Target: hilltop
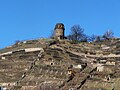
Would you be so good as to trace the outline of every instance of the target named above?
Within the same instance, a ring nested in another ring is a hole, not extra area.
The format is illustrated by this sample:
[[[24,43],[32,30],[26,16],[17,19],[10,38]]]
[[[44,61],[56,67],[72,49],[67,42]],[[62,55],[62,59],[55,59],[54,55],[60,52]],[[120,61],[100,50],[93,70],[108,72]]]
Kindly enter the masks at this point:
[[[82,35],[80,27],[73,29],[74,33],[69,37],[73,40],[67,40],[64,34],[65,33],[65,29],[64,24],[60,23],[55,24],[54,33],[52,39],[47,39],[43,38],[34,40],[21,41],[17,42],[13,45],[12,45],[0,50],[0,85],[0,89],[17,90],[115,90],[119,90],[120,86],[119,87],[120,81],[120,47],[120,39],[118,38],[112,38],[100,39],[96,41],[90,42],[83,42],[78,40],[78,38]]]

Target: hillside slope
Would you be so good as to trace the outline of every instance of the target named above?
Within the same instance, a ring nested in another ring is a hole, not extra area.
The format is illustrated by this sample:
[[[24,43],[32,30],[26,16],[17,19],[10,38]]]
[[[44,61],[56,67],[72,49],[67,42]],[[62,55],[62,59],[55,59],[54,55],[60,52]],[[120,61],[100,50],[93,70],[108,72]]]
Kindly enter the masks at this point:
[[[113,90],[111,89],[119,90],[120,86],[120,49],[119,47],[120,43],[119,39],[110,40],[99,42],[85,43],[85,42],[78,44],[71,44],[70,41],[65,40],[57,41],[56,41],[52,39],[39,39],[37,40],[31,40],[27,41],[19,42],[13,45],[0,50],[0,84],[1,88],[6,88],[9,90]]]

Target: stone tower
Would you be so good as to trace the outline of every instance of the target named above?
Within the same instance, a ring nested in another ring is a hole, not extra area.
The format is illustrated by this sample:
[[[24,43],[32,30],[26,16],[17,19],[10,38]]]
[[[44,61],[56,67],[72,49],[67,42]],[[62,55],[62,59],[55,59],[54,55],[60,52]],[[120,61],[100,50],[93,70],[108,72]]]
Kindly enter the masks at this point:
[[[55,26],[54,31],[54,35],[55,33],[54,38],[60,40],[65,38],[64,33],[65,27],[64,29],[64,24],[60,23],[57,23]]]

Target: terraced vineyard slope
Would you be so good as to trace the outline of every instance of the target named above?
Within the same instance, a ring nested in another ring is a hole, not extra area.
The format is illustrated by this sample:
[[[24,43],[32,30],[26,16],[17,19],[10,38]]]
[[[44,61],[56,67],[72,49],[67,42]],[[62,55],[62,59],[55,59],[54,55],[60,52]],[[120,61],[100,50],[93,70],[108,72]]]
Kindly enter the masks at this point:
[[[100,42],[94,42],[90,43],[86,42],[82,42],[78,44],[71,44],[71,41],[65,40],[61,40],[57,41],[53,39],[39,39],[35,40],[31,40],[19,42],[0,50],[0,89],[15,90],[120,90],[120,40],[118,39],[113,39]]]

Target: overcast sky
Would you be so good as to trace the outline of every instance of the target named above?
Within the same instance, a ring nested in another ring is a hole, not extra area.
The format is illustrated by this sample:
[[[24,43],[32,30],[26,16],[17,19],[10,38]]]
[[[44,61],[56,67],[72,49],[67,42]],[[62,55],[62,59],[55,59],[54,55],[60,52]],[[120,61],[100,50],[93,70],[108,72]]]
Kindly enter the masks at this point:
[[[54,27],[55,24],[60,22],[64,23],[66,29],[65,33],[66,35],[70,32],[70,28],[75,24],[79,24],[85,30],[85,34],[89,35],[93,34],[97,35],[101,35],[106,31],[110,29],[114,32],[114,36],[119,37],[120,37],[120,0],[0,0],[0,48],[2,48],[12,44],[17,40],[23,40],[34,39],[42,37],[49,37],[51,31]]]

